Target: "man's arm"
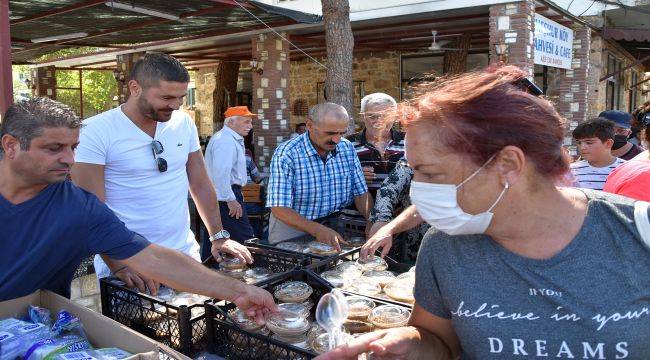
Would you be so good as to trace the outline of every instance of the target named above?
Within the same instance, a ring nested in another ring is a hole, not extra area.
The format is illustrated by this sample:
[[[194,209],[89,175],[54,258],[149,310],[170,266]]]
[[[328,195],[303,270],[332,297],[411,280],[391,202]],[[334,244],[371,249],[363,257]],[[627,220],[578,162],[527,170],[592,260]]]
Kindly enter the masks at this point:
[[[212,235],[223,229],[221,221],[220,212],[215,189],[206,169],[204,160],[200,150],[189,153],[186,168],[189,183],[190,193],[196,205],[198,211],[210,235]],[[213,242],[211,252],[216,260],[220,261],[219,251],[223,251],[240,258],[248,263],[252,263],[253,259],[248,249],[234,241],[229,239],[223,239]]]
[[[188,256],[177,251],[165,248],[151,243],[145,248],[129,258],[122,260],[125,264],[146,276],[165,284],[177,290],[200,294],[214,298],[233,302],[250,316],[255,316],[257,320],[263,323],[264,315],[270,311],[275,311],[276,307],[272,295],[264,290],[219,274],[209,269]]]
[[[356,196],[354,198],[355,205],[360,214],[367,220],[369,220],[370,213],[372,208],[373,208],[374,204],[373,200],[368,191],[362,195]]]
[[[344,238],[335,231],[323,225],[313,221],[308,220],[291,208],[287,207],[272,207],[271,210],[272,214],[279,220],[289,226],[307,233],[315,237],[317,241],[329,244],[335,247],[340,252],[340,242],[345,242]]]

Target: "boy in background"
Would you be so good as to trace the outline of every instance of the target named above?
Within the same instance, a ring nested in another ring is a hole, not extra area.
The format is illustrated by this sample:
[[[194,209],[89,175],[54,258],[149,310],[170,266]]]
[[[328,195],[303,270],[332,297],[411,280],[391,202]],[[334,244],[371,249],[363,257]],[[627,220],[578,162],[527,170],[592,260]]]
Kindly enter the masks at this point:
[[[574,129],[572,134],[577,143],[579,152],[581,156],[581,160],[575,162],[570,165],[571,172],[574,178],[574,186],[577,187],[598,190],[602,190],[609,174],[617,167],[626,161],[612,155],[611,150],[614,143],[614,122],[603,118],[593,118],[579,125]]]

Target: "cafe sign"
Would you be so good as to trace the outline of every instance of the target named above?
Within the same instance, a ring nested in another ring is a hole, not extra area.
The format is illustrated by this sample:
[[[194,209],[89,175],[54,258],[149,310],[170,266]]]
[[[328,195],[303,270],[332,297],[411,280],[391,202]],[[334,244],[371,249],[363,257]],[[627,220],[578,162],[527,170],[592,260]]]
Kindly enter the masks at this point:
[[[573,32],[572,30],[536,13],[535,18],[534,45],[534,63],[558,68],[571,69],[573,53],[572,49],[573,45]]]

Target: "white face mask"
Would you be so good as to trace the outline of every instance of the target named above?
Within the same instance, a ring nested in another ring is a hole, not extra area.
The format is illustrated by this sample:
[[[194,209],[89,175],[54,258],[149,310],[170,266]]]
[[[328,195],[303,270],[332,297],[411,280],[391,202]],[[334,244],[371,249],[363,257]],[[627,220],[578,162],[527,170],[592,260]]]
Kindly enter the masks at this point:
[[[458,185],[448,184],[436,184],[413,181],[411,182],[410,193],[411,200],[417,209],[422,218],[435,228],[450,235],[461,235],[480,234],[484,233],[490,224],[493,214],[491,211],[499,202],[509,187],[507,181],[503,190],[494,203],[489,209],[482,213],[474,215],[466,213],[459,205],[457,199],[457,189],[463,185],[479,173],[495,156],[494,154],[490,159],[472,174]]]

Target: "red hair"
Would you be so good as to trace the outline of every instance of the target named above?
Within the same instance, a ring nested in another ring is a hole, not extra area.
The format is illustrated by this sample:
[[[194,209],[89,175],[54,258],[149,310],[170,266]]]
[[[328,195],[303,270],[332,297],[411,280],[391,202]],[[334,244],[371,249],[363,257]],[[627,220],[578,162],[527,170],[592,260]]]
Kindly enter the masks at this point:
[[[444,146],[456,153],[466,154],[477,165],[483,164],[494,154],[509,145],[519,147],[533,164],[540,175],[551,178],[562,176],[568,171],[569,159],[562,146],[567,124],[549,101],[531,94],[517,84],[528,75],[515,66],[501,66],[437,80],[434,85],[425,85],[429,88],[409,106],[414,112],[404,108],[403,125],[428,123],[436,127]]]

